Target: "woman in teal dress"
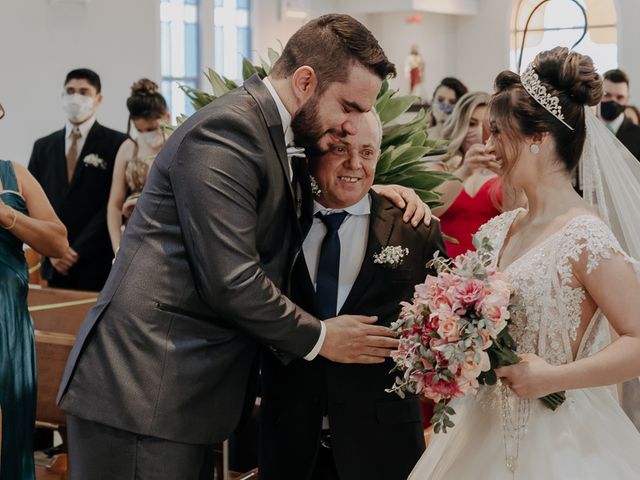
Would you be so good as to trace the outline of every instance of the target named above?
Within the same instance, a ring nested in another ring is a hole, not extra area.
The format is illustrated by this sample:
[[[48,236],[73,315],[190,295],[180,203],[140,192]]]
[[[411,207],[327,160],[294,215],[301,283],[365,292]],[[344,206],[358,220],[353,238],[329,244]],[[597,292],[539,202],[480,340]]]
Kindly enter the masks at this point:
[[[0,233],[0,406],[2,418],[0,461],[0,480],[34,480],[33,440],[36,400],[36,370],[32,321],[27,310],[28,270],[23,251],[23,242],[44,255],[58,257],[63,255],[67,247],[66,230],[58,218],[38,183],[23,166],[0,160]],[[4,112],[0,104],[0,119]]]

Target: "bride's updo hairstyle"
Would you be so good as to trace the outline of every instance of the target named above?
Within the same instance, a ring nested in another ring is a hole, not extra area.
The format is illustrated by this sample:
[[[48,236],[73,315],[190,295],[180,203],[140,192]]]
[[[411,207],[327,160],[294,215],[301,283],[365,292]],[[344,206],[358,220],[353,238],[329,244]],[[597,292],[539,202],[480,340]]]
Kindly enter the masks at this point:
[[[602,80],[595,70],[591,58],[561,47],[557,47],[551,50],[539,53],[532,62],[534,69],[547,93],[558,98],[564,120],[573,130],[569,128],[537,102],[523,87],[520,76],[510,71],[504,71],[498,75],[495,81],[495,93],[490,104],[490,115],[496,125],[492,125],[498,135],[495,140],[504,150],[504,156],[511,164],[519,155],[518,147],[524,138],[547,132],[554,138],[557,154],[567,172],[572,171],[578,163],[582,153],[586,134],[584,105],[594,106],[599,103],[603,93]],[[507,164],[506,171],[511,168]]]

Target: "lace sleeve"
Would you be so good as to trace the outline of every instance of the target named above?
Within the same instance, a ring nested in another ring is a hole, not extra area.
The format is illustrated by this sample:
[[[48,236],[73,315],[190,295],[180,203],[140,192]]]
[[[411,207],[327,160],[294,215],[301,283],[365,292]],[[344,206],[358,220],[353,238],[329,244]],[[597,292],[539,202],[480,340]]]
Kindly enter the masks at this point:
[[[640,274],[640,263],[625,252],[611,230],[600,218],[590,215],[581,215],[571,220],[565,231],[564,239],[560,244],[560,249],[558,259],[558,272],[563,284],[569,284],[572,278],[573,264],[579,262],[584,254],[588,274],[594,271],[603,259],[607,259],[615,255],[622,255],[627,263],[632,264],[636,272]]]
[[[479,228],[478,232],[473,236],[482,241],[483,238],[488,238],[492,246],[496,249],[500,247],[504,236],[507,230],[513,222],[515,217],[517,216],[521,209],[518,209],[509,211],[492,218]]]

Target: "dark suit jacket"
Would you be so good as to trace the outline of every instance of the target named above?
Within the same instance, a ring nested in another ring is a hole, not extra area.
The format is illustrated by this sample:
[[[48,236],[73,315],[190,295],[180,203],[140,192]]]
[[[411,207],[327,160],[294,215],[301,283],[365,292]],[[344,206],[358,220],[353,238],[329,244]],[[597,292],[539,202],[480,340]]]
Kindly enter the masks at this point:
[[[301,238],[289,176],[283,129],[275,102],[257,75],[240,87],[197,112],[173,133],[152,167],[147,183],[124,233],[113,269],[95,307],[88,313],[69,358],[59,392],[63,411],[83,418],[139,434],[192,444],[210,444],[227,438],[239,422],[249,385],[255,377],[258,341],[270,346],[283,360],[308,354],[320,335],[320,322],[280,294],[287,284],[294,255]]]
[[[79,253],[79,260],[70,270],[68,276],[60,275],[53,267],[48,258],[43,259],[41,275],[53,287],[100,291],[103,286],[110,271],[113,254],[106,222],[106,210],[111,184],[113,168],[117,151],[126,138],[125,134],[109,129],[95,122],[88,134],[70,183],[67,179],[67,170],[65,152],[65,129],[55,132],[35,142],[29,165],[30,171],[43,188],[56,213],[67,228],[70,246]],[[88,165],[82,161],[90,154],[95,154],[105,161],[105,168]]]
[[[340,480],[405,480],[425,448],[419,399],[411,396],[404,398],[385,392],[393,383],[395,374],[388,374],[394,365],[390,359],[380,365],[353,365],[339,364],[320,358],[311,362],[296,360],[285,366],[267,353],[262,363],[262,416],[260,470],[260,480],[310,480],[318,449],[324,406],[326,405],[330,422],[332,448]],[[372,205],[368,240],[363,265],[339,314],[378,315],[380,325],[389,326],[399,315],[401,301],[412,299],[415,284],[423,282],[428,272],[425,265],[436,250],[445,251],[438,222],[434,221],[430,227],[422,225],[415,229],[402,221],[402,211],[372,192]],[[313,313],[317,307],[312,283],[304,259],[300,256],[294,268],[291,297],[300,305]],[[373,263],[373,255],[387,245],[408,247],[409,254],[398,268],[394,269]]]
[[[616,133],[617,137],[638,160],[640,160],[640,127],[636,125],[626,118],[625,119]]]

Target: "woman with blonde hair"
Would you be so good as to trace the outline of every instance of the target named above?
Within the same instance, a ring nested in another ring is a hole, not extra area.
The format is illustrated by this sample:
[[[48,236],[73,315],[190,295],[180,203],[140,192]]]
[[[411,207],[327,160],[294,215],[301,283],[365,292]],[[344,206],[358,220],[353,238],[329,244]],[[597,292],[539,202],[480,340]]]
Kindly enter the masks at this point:
[[[460,179],[443,183],[437,190],[443,195],[440,200],[444,205],[434,210],[434,214],[440,217],[442,230],[444,234],[457,240],[458,243],[446,242],[448,254],[453,257],[473,248],[472,237],[482,225],[505,210],[510,209],[515,200],[510,194],[506,206],[503,197],[503,183],[497,175],[500,165],[495,156],[485,151],[485,143],[487,136],[487,118],[490,95],[484,92],[469,92],[461,97],[443,128],[443,138],[449,141],[448,152],[434,168],[452,173]]]

